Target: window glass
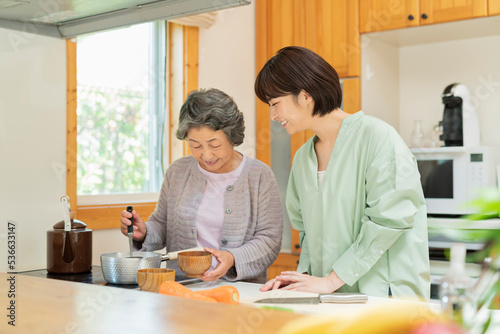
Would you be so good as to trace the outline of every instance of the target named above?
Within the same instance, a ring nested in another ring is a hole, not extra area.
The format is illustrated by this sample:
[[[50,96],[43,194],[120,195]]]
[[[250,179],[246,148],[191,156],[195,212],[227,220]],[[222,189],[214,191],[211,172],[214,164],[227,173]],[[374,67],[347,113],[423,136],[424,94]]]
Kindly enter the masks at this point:
[[[159,76],[158,60],[165,60],[156,53],[165,51],[156,44],[158,40],[156,29],[161,26],[154,23],[147,23],[127,28],[78,37],[77,45],[77,195],[125,194],[158,192],[162,179],[157,175],[163,175],[161,164],[161,131],[163,127],[161,115],[165,115],[164,104],[164,76]]]

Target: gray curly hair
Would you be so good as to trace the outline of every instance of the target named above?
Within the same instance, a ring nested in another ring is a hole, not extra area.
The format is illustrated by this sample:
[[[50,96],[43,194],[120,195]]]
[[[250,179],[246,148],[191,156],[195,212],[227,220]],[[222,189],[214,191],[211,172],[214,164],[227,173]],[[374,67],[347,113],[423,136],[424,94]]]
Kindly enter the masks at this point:
[[[180,109],[179,126],[175,136],[180,140],[186,139],[189,130],[193,128],[200,128],[206,126],[210,127],[214,131],[222,130],[231,144],[237,146],[243,143],[245,126],[243,113],[239,111],[238,107],[233,99],[225,93],[217,89],[203,89],[191,91]]]

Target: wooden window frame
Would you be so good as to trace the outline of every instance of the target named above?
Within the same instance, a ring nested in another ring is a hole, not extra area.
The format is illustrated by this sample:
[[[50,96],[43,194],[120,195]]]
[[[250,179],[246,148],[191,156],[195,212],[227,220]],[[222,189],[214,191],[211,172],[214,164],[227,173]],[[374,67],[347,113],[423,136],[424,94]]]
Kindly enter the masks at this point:
[[[96,230],[103,229],[119,228],[120,224],[119,219],[121,212],[124,208],[124,204],[111,203],[103,205],[78,205],[77,188],[77,83],[76,40],[67,39],[66,44],[67,76],[67,111],[66,166],[66,193],[70,198],[70,206],[76,213],[76,218],[86,223],[88,228]],[[183,81],[183,101],[189,91],[198,88],[198,73],[199,27],[181,26],[182,32],[183,67],[182,71]],[[156,207],[156,202],[138,203],[133,202],[128,205],[133,205],[135,210],[143,217],[149,217]],[[173,87],[171,74],[169,75],[168,90],[168,96],[171,97]],[[172,39],[167,38],[167,53],[172,49]],[[169,124],[168,130],[172,131],[173,118],[167,117]],[[168,110],[172,110],[172,98],[167,98]],[[168,73],[172,73],[172,62],[168,61]],[[168,31],[176,24],[168,22]],[[172,139],[168,139],[168,146],[172,147]],[[189,150],[184,150],[183,155],[188,154]],[[170,156],[169,163],[176,158]]]

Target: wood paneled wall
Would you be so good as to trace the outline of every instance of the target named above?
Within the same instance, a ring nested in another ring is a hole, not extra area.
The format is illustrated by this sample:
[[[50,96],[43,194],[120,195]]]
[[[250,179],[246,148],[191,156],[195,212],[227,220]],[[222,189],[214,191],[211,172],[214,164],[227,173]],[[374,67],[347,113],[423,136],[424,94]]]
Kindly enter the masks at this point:
[[[263,67],[266,61],[270,58],[282,47],[292,45],[303,46],[313,50],[334,66],[341,78],[349,78],[360,77],[360,46],[358,10],[358,1],[340,0],[256,0],[256,64],[257,72]],[[270,139],[270,122],[268,106],[257,99],[257,111],[256,120],[257,132],[256,155],[258,159],[270,165],[271,161]],[[297,149],[314,134],[310,131],[303,131],[292,136],[291,141],[292,160]],[[359,84],[358,91],[344,103],[346,111],[355,112],[360,104],[354,100],[359,100]],[[348,86],[349,91],[356,88],[350,82]],[[355,103],[356,107],[350,104]]]

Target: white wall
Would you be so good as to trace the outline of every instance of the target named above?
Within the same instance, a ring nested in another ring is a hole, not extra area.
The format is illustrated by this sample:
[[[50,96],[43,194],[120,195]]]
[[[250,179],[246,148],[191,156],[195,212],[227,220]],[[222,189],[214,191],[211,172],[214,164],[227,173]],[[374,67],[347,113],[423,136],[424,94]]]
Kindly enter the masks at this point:
[[[46,233],[54,224],[62,219],[59,199],[66,191],[65,177],[66,145],[66,62],[65,41],[57,39],[0,29],[0,158],[0,209],[2,213],[0,224],[0,271],[7,271],[6,241],[7,225],[9,219],[17,224],[17,271],[46,268]],[[216,23],[211,27],[200,31],[200,87],[213,87],[221,89],[233,97],[245,115],[246,139],[240,150],[248,156],[255,157],[255,96],[253,92],[253,83],[255,75],[255,42],[254,4],[219,12]],[[100,254],[128,250],[127,240],[117,229],[93,231],[93,264],[100,265]]]
[[[500,58],[500,34],[489,25],[498,26],[496,17],[483,19],[469,20],[443,24],[362,35],[362,108],[367,113],[386,120],[398,130],[407,144],[411,145],[411,134],[415,120],[421,120],[427,139],[431,139],[433,127],[442,119],[444,107],[441,100],[441,95],[447,85],[455,82],[462,83],[468,87],[478,115],[483,145],[500,146],[500,137],[497,130],[500,123],[500,68],[497,63]],[[468,39],[459,39],[466,35]],[[490,36],[496,31],[497,35]]]
[[[21,270],[46,267],[46,231],[62,218],[59,199],[66,191],[65,179],[66,105],[66,72],[65,41],[21,33],[0,29],[0,210],[1,214],[0,229],[0,271],[7,271],[7,250],[5,243],[8,221],[11,220],[17,224],[17,233],[16,248],[17,258],[16,269]]]
[[[199,74],[199,88],[218,88],[234,98],[240,110],[244,113],[246,129],[244,142],[238,149],[247,156],[255,157],[255,143],[256,139],[255,118],[256,101],[253,86],[256,74],[255,65],[255,3],[218,12],[216,22],[211,28],[200,29]]]
[[[60,197],[66,194],[66,44],[64,40],[0,29],[0,156],[2,160],[0,167],[0,205],[2,216],[0,223],[0,253],[4,255],[0,260],[0,271],[8,271],[5,241],[8,221],[16,222],[18,230],[16,248],[18,258],[16,267],[18,271],[46,268],[46,231],[52,230],[52,226],[63,218],[60,206]],[[93,264],[100,264],[99,254],[110,252],[128,250],[127,239],[120,234],[117,229],[93,231]]]
[[[363,112],[377,117],[385,121],[393,126],[397,129],[399,125],[399,113],[395,112],[399,107],[400,96],[399,85],[399,48],[381,41],[362,36],[362,50],[361,65],[363,73],[361,83],[361,103]]]
[[[455,82],[462,83],[469,89],[479,120],[482,140],[482,144],[500,146],[500,137],[498,133],[500,122],[500,36],[493,36],[456,41],[401,47],[400,53],[400,131],[404,138],[409,141],[413,119],[422,119],[424,130],[429,131],[442,119],[444,106],[441,99],[441,95],[446,86]]]

